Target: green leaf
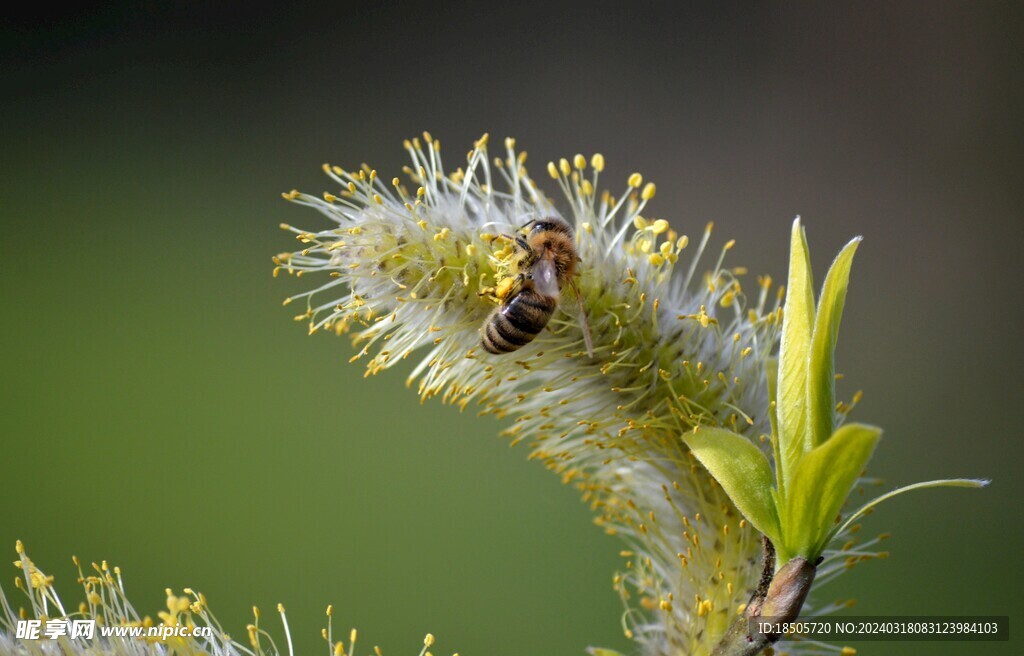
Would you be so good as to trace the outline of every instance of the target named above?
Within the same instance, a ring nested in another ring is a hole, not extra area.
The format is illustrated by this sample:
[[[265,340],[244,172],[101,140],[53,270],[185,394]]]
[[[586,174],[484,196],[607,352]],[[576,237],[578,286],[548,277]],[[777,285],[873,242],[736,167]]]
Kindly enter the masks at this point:
[[[774,462],[776,463],[776,481],[777,493],[784,498],[785,492],[784,482],[782,474],[782,468],[780,464],[782,460],[780,450],[777,405],[777,390],[779,363],[777,358],[772,357],[767,359],[765,368],[767,381],[769,404],[769,419],[772,432],[771,436]]]
[[[777,410],[781,459],[777,466],[782,467],[782,479],[787,487],[793,470],[800,458],[806,451],[808,425],[807,402],[807,385],[808,363],[814,318],[813,282],[805,233],[798,217],[793,224],[791,236],[791,248],[786,298],[783,313],[783,326],[780,355]]]
[[[913,490],[943,487],[981,488],[988,485],[991,481],[984,479],[942,479],[917,483],[901,487],[879,496],[866,504],[855,512],[839,527],[832,534],[839,534],[881,502],[898,495]]]
[[[682,438],[692,452],[722,487],[731,500],[752,525],[774,542],[780,535],[777,509],[772,494],[772,473],[768,460],[759,448],[746,438],[729,430],[710,427],[701,427],[695,432],[688,432]]]
[[[829,438],[834,428],[835,387],[834,352],[845,302],[853,258],[861,238],[857,237],[849,242],[837,256],[826,276],[820,299],[812,338],[807,383],[809,442],[810,448],[816,447]]]
[[[781,517],[782,535],[786,553],[790,556],[802,556],[811,561],[818,557],[833,532],[837,517],[859,475],[864,469],[873,452],[881,433],[879,428],[857,424],[849,424],[841,427],[824,443],[806,454],[794,471],[785,501],[785,510]]]

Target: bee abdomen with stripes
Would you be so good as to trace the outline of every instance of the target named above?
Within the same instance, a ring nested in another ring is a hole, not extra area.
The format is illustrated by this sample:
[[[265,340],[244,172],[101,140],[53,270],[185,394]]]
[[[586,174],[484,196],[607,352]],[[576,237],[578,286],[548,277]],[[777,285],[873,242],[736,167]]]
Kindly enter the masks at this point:
[[[521,348],[533,340],[547,325],[557,306],[557,299],[545,296],[532,289],[523,289],[493,311],[481,328],[481,344],[488,353],[497,354],[513,352]]]

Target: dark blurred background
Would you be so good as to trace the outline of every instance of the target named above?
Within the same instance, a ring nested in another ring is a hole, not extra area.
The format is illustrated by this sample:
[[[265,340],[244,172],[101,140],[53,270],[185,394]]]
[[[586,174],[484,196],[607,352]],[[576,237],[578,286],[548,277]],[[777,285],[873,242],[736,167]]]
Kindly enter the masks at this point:
[[[421,406],[399,370],[365,381],[345,339],[307,335],[279,302],[297,286],[270,276],[271,254],[294,247],[277,223],[320,227],[319,216],[281,201],[281,191],[328,189],[319,164],[370,162],[387,177],[400,172],[402,139],[429,128],[457,162],[480,133],[517,136],[536,172],[550,158],[603,151],[616,190],[635,169],[659,184],[651,214],[692,235],[714,219],[721,239],[739,239],[730,261],[784,279],[791,218],[803,215],[819,280],[835,251],[853,235],[862,234],[838,355],[842,398],[866,390],[855,418],[887,429],[871,471],[892,486],[935,477],[984,475],[995,480],[986,491],[932,490],[890,502],[868,521],[865,531],[893,531],[891,559],[865,564],[820,592],[820,599],[856,597],[860,614],[1007,614],[1020,619],[1022,451],[1015,418],[1021,409],[1022,5],[992,2],[750,3],[669,8],[667,4],[372,3],[274,7],[110,2],[64,8],[24,6],[0,20],[2,263],[0,439],[4,447],[0,546],[21,538],[66,596],[77,595],[70,555],[120,564],[139,610],[152,614],[163,607],[165,586],[203,589],[223,623],[242,639],[251,604],[284,603],[301,653],[319,649],[324,606],[334,603],[336,621],[392,654],[414,653],[428,629],[439,636],[436,654],[579,654],[590,643],[628,651],[611,582],[620,545],[597,530],[575,493],[497,436],[500,424],[433,403]],[[1017,653],[1013,645],[858,644],[863,654]]]

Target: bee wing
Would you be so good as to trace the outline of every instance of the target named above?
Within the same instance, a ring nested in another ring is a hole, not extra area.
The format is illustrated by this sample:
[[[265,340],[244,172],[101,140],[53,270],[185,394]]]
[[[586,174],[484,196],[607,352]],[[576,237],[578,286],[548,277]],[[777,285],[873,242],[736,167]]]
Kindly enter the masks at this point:
[[[545,296],[555,298],[559,297],[559,289],[556,266],[553,259],[545,258],[538,261],[534,266],[532,272],[532,277],[534,289],[539,293]]]
[[[593,358],[594,356],[592,338],[582,297],[574,280],[570,279],[569,283],[576,297],[579,307],[581,328],[583,333],[584,341],[587,351],[588,357]]]

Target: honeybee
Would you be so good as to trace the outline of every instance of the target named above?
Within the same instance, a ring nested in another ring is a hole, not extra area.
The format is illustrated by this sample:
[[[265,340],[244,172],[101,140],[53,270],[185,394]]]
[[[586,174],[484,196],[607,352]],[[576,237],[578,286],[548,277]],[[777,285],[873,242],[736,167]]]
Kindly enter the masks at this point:
[[[587,354],[592,357],[593,347],[581,297],[574,281],[580,259],[576,250],[574,232],[570,224],[560,217],[552,216],[531,221],[522,228],[527,234],[500,235],[514,243],[516,250],[513,266],[514,275],[504,280],[495,293],[501,303],[483,323],[480,330],[482,347],[489,353],[500,354],[516,351],[533,340],[547,325],[558,305],[563,286],[569,285],[577,297]]]

